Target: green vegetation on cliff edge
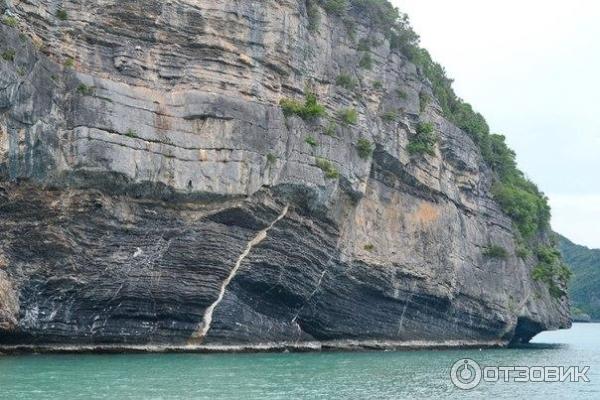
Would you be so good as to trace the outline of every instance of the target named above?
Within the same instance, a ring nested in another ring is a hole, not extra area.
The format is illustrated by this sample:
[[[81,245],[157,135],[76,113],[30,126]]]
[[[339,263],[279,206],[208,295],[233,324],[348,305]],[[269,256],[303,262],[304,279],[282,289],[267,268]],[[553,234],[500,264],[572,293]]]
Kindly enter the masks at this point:
[[[433,94],[446,118],[467,133],[478,146],[485,161],[495,173],[495,183],[493,191],[496,200],[507,214],[511,217],[523,238],[528,239],[549,228],[550,210],[546,196],[517,168],[514,152],[506,145],[504,135],[491,134],[485,118],[467,103],[457,96],[452,87],[453,80],[448,77],[444,68],[432,59],[428,51],[420,47],[419,38],[410,25],[408,16],[400,11],[386,0],[308,0],[312,4],[317,3],[330,15],[346,20],[353,15],[368,19],[373,29],[380,29],[389,42],[391,49],[399,51],[417,66],[420,75],[430,82]],[[427,141],[414,148],[413,152],[431,152]]]
[[[391,50],[399,52],[416,65],[418,73],[423,80],[429,82],[433,96],[441,109],[444,117],[469,135],[479,149],[483,159],[494,173],[492,192],[495,200],[511,219],[518,232],[515,239],[518,246],[517,255],[523,259],[535,254],[539,262],[536,268],[531,272],[534,279],[546,283],[552,296],[559,298],[565,294],[566,283],[570,277],[569,271],[562,263],[559,252],[552,248],[539,247],[539,239],[547,238],[551,213],[547,197],[517,167],[515,152],[506,145],[505,136],[491,133],[485,118],[470,105],[457,96],[452,87],[453,80],[448,77],[444,68],[438,63],[434,61],[428,51],[420,47],[419,37],[410,26],[408,16],[400,11],[386,0],[307,0],[307,4],[313,6],[320,5],[330,16],[343,19],[346,26],[355,25],[347,22],[353,18],[359,18],[369,24],[371,29],[381,31],[388,41]],[[434,154],[433,148],[436,140],[435,134],[426,123],[421,123],[417,128],[417,133],[411,140],[408,150],[411,154]],[[369,38],[361,38],[358,49],[363,53],[360,63],[361,68],[371,68],[373,64],[368,52],[371,46],[378,45]],[[431,99],[428,93],[422,91],[420,95],[421,103],[421,113],[425,112]]]

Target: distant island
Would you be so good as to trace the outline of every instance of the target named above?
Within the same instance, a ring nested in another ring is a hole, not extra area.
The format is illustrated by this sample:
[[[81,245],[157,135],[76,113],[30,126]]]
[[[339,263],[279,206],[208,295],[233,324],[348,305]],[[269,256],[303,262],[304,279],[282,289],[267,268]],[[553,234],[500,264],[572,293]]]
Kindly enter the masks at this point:
[[[572,304],[573,321],[577,322],[585,322],[600,321],[600,249],[591,249],[587,247],[576,244],[564,237],[559,235],[559,247],[567,264],[572,268],[573,276],[570,286],[569,292]]]

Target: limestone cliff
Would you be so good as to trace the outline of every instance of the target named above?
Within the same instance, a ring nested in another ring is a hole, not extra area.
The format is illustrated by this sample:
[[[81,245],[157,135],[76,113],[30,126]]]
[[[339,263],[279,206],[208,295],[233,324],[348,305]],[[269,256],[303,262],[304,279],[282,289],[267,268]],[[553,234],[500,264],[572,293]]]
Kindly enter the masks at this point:
[[[305,1],[147,0],[142,1],[8,0],[0,9],[5,18],[0,31],[0,101],[0,346],[99,348],[148,346],[195,349],[227,348],[459,345],[502,345],[570,324],[566,299],[551,296],[546,285],[531,278],[535,257],[517,258],[513,224],[491,197],[492,175],[471,138],[444,118],[432,95],[430,84],[399,50],[390,50],[389,41],[360,15],[355,15],[355,35],[349,35],[343,20],[322,11],[319,30],[311,30]],[[285,98],[303,99],[310,90],[332,118],[308,119],[284,115],[278,103]],[[420,121],[432,122],[439,138],[433,154],[411,156],[406,148]],[[499,244],[509,252],[506,259],[485,256],[489,244]],[[360,139],[373,143],[373,154],[364,158],[358,150]],[[339,110],[356,109],[358,120],[344,122]],[[370,42],[368,66],[358,43],[366,37]],[[335,84],[341,74],[350,77],[354,85]]]

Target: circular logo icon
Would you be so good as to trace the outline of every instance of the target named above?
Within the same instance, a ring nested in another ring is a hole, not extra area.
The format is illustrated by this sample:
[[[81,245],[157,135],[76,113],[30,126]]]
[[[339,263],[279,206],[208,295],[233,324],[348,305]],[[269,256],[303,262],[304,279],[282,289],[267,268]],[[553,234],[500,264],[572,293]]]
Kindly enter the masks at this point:
[[[482,378],[482,371],[480,365],[472,359],[462,359],[455,362],[452,367],[450,372],[452,383],[458,388],[464,390],[470,390],[478,386]]]

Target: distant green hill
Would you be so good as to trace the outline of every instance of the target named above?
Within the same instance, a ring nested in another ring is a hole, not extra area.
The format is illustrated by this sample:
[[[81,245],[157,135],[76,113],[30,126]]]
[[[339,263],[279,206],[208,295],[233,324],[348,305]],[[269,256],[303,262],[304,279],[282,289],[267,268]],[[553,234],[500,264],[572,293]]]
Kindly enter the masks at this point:
[[[574,308],[582,311],[590,315],[594,320],[600,320],[600,249],[590,249],[584,246],[578,245],[559,235],[559,246],[566,263],[572,268],[574,275],[570,285],[570,296]]]

